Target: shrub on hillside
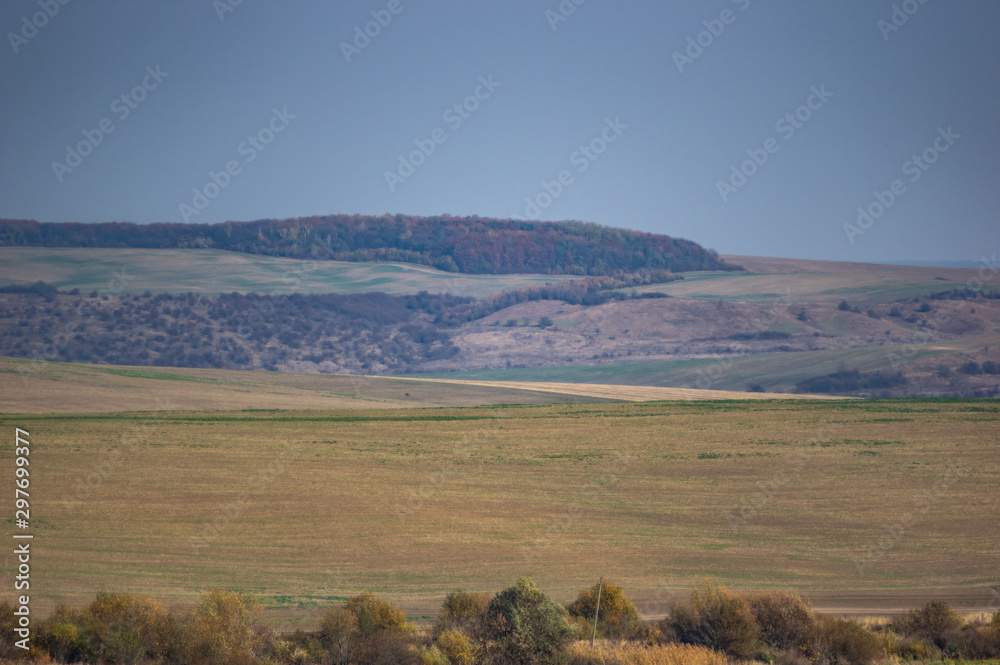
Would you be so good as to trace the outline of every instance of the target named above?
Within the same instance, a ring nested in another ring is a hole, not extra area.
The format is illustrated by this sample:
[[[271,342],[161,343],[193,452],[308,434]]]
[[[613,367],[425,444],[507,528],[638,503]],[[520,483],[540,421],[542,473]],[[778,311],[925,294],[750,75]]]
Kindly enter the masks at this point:
[[[868,665],[884,657],[881,640],[875,633],[851,621],[823,616],[819,623],[817,634],[811,648],[818,662],[833,665]]]
[[[748,659],[754,655],[759,645],[759,628],[746,598],[732,593],[723,587],[715,587],[707,580],[701,587],[695,590],[688,604],[674,606],[671,616],[664,620],[680,642],[703,646],[720,651],[737,658]]]
[[[144,658],[157,658],[163,656],[161,645],[167,614],[164,608],[149,597],[118,593],[100,593],[84,612],[88,620],[94,654],[103,663],[132,663]]]
[[[428,656],[434,663],[434,651],[418,651],[414,638],[412,626],[400,608],[370,593],[366,592],[351,598],[344,606],[327,610],[321,618],[315,638],[322,653],[321,661],[330,665],[382,665],[416,663]]]
[[[58,662],[73,662],[83,660],[92,660],[96,658],[90,638],[91,633],[90,624],[83,612],[60,603],[53,613],[39,624],[35,638],[36,644]]]
[[[405,631],[411,628],[406,619],[405,615],[401,609],[369,592],[365,592],[350,599],[345,606],[346,610],[352,613],[356,617],[358,630],[362,636],[367,636],[377,632],[392,631]]]
[[[814,636],[816,625],[816,618],[809,603],[797,595],[781,591],[763,593],[750,599],[750,609],[760,629],[759,639],[768,646],[780,651],[794,649],[800,652],[805,650]]]
[[[567,645],[573,640],[574,630],[566,620],[567,612],[537,588],[529,578],[520,578],[515,585],[495,594],[487,609],[484,624],[487,640],[487,656],[492,663],[555,663]]]
[[[460,629],[467,634],[477,639],[482,637],[483,623],[484,616],[491,599],[491,595],[487,593],[475,592],[455,591],[446,595],[437,619],[433,628],[433,634],[437,635],[449,629]]]
[[[942,601],[932,601],[919,608],[911,611],[904,617],[894,623],[894,628],[898,633],[925,639],[931,642],[939,649],[945,649],[949,642],[956,638],[957,634],[963,623],[962,618],[946,603]]]
[[[419,654],[419,665],[451,665],[448,658],[437,646],[431,645],[430,647],[421,647]]]
[[[256,620],[257,603],[255,598],[246,594],[215,590],[206,593],[200,605],[193,615],[187,637],[184,662],[194,665],[229,665],[240,662],[249,663],[263,656],[271,642],[268,630]]]
[[[435,646],[444,654],[451,665],[472,665],[478,661],[482,651],[482,647],[460,629],[449,629],[439,634],[435,640]]]
[[[640,615],[634,604],[627,596],[622,588],[610,582],[606,581],[580,591],[576,600],[567,607],[570,616],[584,619],[589,627],[593,623],[599,594],[600,600],[597,628],[598,635],[605,637],[620,637],[629,638],[635,636],[640,628]]]
[[[358,630],[358,622],[354,613],[341,607],[328,610],[321,618],[317,635],[320,646],[328,655],[331,660],[331,665],[345,664],[349,662]]]
[[[987,659],[1000,659],[1000,611],[994,615],[992,622],[972,622],[962,630],[962,650],[961,655],[966,658]]]

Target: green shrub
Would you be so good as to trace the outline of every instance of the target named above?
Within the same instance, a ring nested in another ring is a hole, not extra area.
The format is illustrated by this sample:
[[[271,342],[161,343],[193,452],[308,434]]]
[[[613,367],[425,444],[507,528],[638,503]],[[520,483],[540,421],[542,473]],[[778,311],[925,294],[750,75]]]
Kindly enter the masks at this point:
[[[816,620],[810,604],[798,595],[776,590],[750,598],[750,609],[760,629],[759,639],[765,644],[779,651],[794,649],[801,651],[805,650],[813,637],[816,627]]]
[[[610,582],[604,582],[603,586],[599,583],[590,588],[581,590],[577,598],[567,609],[571,616],[585,619],[591,627],[597,607],[598,594],[600,596],[599,614],[597,626],[598,634],[603,637],[614,637],[631,638],[638,633],[640,625],[640,615],[635,606],[627,596],[622,588]]]
[[[472,665],[478,662],[482,649],[475,641],[459,629],[449,629],[438,635],[435,641],[436,645],[447,658],[451,665]]]
[[[375,633],[395,630],[406,631],[411,629],[402,610],[368,591],[350,599],[344,608],[357,618],[357,629],[362,637],[366,637]]]
[[[908,660],[916,660],[921,661],[934,660],[939,657],[939,652],[935,647],[920,639],[908,638],[904,638],[896,640],[894,648],[892,652],[901,659]]]
[[[941,601],[932,601],[919,608],[911,611],[906,616],[894,623],[894,627],[899,633],[919,637],[930,641],[939,649],[944,650],[950,641],[955,638],[957,632],[963,623],[962,617],[946,603]]]
[[[747,600],[721,587],[715,587],[707,580],[702,587],[693,592],[690,604],[674,606],[670,617],[664,621],[680,642],[704,646],[723,652],[735,658],[748,659],[754,656],[759,645],[759,628]]]
[[[812,648],[820,661],[834,665],[869,665],[884,656],[881,641],[873,632],[851,621],[822,616],[817,636]]]
[[[90,622],[83,612],[61,604],[53,612],[50,616],[40,623],[35,638],[38,646],[59,662],[89,661],[96,661],[96,655],[93,642]]]
[[[505,589],[494,596],[486,611],[485,622],[488,656],[492,662],[529,664],[536,663],[553,663],[557,661],[567,645],[574,639],[574,630],[566,620],[567,612],[538,589],[529,578],[520,578],[514,586]]]
[[[433,645],[429,647],[422,647],[419,654],[419,661],[420,665],[451,665],[450,661],[437,647]]]

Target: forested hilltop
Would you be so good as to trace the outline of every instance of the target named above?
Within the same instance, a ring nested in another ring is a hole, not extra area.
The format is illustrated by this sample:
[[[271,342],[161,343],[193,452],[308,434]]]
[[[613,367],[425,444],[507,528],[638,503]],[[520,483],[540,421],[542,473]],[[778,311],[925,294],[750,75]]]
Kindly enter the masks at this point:
[[[680,271],[739,269],[722,261],[716,253],[693,242],[664,235],[613,228],[585,222],[533,222],[472,217],[417,217],[398,214],[380,216],[336,215],[213,224],[41,223],[31,220],[0,220],[0,246],[147,248],[207,248],[294,258],[311,258],[346,261],[397,261],[428,265],[447,271],[480,274],[529,273],[587,275],[605,275],[649,269]]]

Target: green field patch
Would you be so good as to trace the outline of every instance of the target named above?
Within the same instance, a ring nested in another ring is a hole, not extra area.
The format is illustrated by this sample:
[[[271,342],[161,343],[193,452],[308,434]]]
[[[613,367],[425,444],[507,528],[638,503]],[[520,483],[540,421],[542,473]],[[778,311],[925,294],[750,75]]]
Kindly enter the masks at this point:
[[[95,370],[103,373],[127,377],[149,379],[177,381],[185,381],[201,383],[220,383],[219,379],[164,372],[155,370],[115,368],[110,367],[94,366]]]

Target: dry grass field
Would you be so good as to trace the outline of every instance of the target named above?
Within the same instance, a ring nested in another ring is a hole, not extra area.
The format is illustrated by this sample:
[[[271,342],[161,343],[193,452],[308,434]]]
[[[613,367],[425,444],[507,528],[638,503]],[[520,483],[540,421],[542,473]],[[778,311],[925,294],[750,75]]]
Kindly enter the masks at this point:
[[[0,373],[7,379],[0,393],[0,413],[66,413],[189,410],[393,408],[511,404],[544,404],[556,402],[748,399],[782,398],[782,395],[729,391],[580,383],[558,383],[424,379],[323,374],[305,374],[188,368],[160,368],[37,362],[13,358],[0,358]],[[793,399],[830,399],[805,395],[786,395]]]
[[[123,411],[282,409],[396,408],[498,404],[529,404],[574,401],[602,401],[601,397],[588,398],[580,386],[569,387],[563,394],[501,384],[494,387],[444,382],[416,382],[386,377],[183,368],[160,368],[40,362],[14,358],[0,358],[0,374],[5,378],[0,394],[0,413],[73,413]],[[617,388],[624,394],[632,394],[634,390],[623,386]]]
[[[994,401],[842,401],[642,402],[442,408],[75,414],[6,414],[0,417],[6,432],[18,426],[32,433],[33,609],[45,614],[59,600],[82,604],[104,589],[147,593],[171,603],[191,603],[203,589],[215,587],[259,593],[270,618],[310,626],[318,609],[366,588],[387,596],[418,619],[434,615],[444,593],[457,588],[496,591],[526,573],[561,602],[602,575],[624,586],[647,616],[665,612],[672,599],[707,575],[734,588],[794,588],[841,612],[912,607],[928,597],[946,597],[962,611],[986,608],[1000,565],[995,535],[1000,531],[1000,406]],[[13,557],[2,555],[4,575],[12,574]],[[4,437],[1,453],[9,459],[13,437]]]

